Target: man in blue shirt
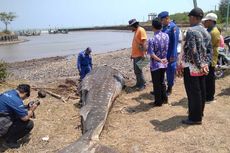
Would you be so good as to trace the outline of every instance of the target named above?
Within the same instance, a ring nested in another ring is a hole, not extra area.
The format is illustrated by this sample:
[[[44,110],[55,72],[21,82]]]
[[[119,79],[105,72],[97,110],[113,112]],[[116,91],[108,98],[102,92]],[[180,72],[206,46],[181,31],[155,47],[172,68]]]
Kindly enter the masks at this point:
[[[30,96],[30,86],[26,84],[20,84],[17,88],[16,90],[11,90],[0,94],[0,137],[4,137],[5,141],[4,146],[11,148],[17,148],[21,146],[17,142],[18,140],[26,135],[32,130],[34,125],[32,120],[29,119],[33,116],[33,113],[37,107],[37,104],[32,105],[29,109],[30,110],[27,110],[23,103],[23,99],[24,100]]]
[[[82,80],[86,75],[87,74],[92,70],[92,59],[91,55],[90,55],[92,51],[90,47],[89,47],[87,48],[85,49],[87,50],[82,51],[78,54],[77,63],[77,68],[79,72],[80,76],[80,80]]]
[[[158,17],[160,19],[163,26],[162,32],[164,32],[168,34],[169,38],[169,47],[167,53],[168,66],[167,69],[166,73],[167,75],[167,82],[168,86],[167,90],[167,94],[170,95],[172,91],[172,88],[174,84],[174,80],[176,71],[176,69],[177,54],[178,54],[177,48],[179,40],[179,29],[175,23],[176,22],[171,21],[169,17],[169,13],[165,11],[159,14]]]

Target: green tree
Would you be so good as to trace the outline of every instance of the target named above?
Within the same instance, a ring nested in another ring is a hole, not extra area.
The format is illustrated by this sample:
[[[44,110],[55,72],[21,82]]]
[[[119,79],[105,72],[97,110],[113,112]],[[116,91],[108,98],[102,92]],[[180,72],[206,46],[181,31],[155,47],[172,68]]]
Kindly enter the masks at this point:
[[[0,21],[2,21],[5,25],[5,32],[8,32],[8,24],[10,24],[16,17],[16,15],[12,12],[7,13],[5,12],[1,12],[0,15]]]
[[[177,21],[175,22],[179,24],[188,23],[189,19],[188,21],[188,12],[183,12],[185,13],[178,13],[170,15],[170,17],[171,19]]]
[[[226,21],[227,11],[228,4],[229,0],[220,0],[219,9],[219,15],[221,22],[225,22]]]

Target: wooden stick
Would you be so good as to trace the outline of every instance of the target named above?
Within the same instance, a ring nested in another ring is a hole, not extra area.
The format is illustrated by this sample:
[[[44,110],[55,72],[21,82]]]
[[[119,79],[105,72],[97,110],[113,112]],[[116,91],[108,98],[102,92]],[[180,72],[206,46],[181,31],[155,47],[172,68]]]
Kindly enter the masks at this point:
[[[45,92],[54,97],[58,99],[60,99],[65,103],[67,103],[63,97],[59,95],[48,90],[44,90]]]

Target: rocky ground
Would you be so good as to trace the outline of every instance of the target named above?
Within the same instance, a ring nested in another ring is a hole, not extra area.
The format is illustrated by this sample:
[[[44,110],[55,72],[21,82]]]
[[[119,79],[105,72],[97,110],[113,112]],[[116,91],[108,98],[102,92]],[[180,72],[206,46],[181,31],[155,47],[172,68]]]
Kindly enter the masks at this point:
[[[117,149],[122,153],[171,153],[178,152],[185,153],[189,152],[194,153],[229,153],[230,151],[230,94],[230,75],[216,81],[216,102],[206,105],[203,124],[199,126],[185,126],[181,124],[181,119],[186,118],[187,112],[187,101],[182,79],[177,78],[173,93],[169,98],[169,104],[163,106],[158,108],[152,108],[147,104],[154,100],[154,97],[148,93],[152,90],[152,84],[150,80],[150,73],[148,68],[144,69],[145,76],[147,81],[147,88],[142,91],[135,91],[130,88],[135,82],[132,66],[129,56],[130,49],[123,50],[104,54],[93,55],[93,59],[94,67],[105,65],[118,69],[125,77],[127,87],[124,90],[121,95],[117,98],[107,120],[106,124],[101,136],[101,143]],[[78,103],[75,84],[79,78],[76,69],[76,57],[72,56],[66,57],[57,57],[28,61],[9,64],[8,68],[10,75],[5,83],[1,84],[0,89],[1,92],[14,87],[19,83],[25,82],[29,83],[33,86],[32,95],[28,101],[36,99],[37,93],[37,88],[42,88],[53,92],[67,99],[68,96],[72,97],[65,103],[61,100],[49,95],[44,99],[41,100],[41,104],[36,112],[35,126],[30,137],[21,141],[23,145],[18,149],[5,149],[1,146],[0,151],[8,153],[44,153],[55,152],[79,138],[81,134],[79,126],[80,122]]]

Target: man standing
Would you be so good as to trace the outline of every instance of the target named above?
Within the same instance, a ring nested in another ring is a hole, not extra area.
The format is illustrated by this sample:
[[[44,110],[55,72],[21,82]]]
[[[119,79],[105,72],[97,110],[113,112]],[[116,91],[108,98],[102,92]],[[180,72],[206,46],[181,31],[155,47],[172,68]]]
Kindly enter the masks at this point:
[[[78,55],[77,62],[77,68],[79,72],[80,76],[80,82],[92,69],[92,59],[91,55],[90,55],[92,51],[90,47],[86,48],[83,52],[82,50]]]
[[[189,22],[191,27],[187,31],[185,40],[184,51],[184,63],[187,63],[188,67],[184,69],[184,82],[187,95],[188,99],[188,119],[182,121],[183,124],[193,125],[198,124],[202,124],[202,120],[205,103],[206,94],[205,85],[205,77],[208,73],[208,65],[210,61],[208,54],[212,52],[211,37],[207,31],[200,22],[203,17],[203,10],[199,8],[195,8],[190,11],[189,15]]]
[[[220,33],[217,27],[216,28],[217,15],[213,13],[208,13],[202,20],[203,24],[204,22],[205,29],[206,27],[211,36],[212,42],[213,54],[209,56],[213,57],[212,58],[212,60],[209,64],[209,73],[206,77],[206,101],[209,102],[213,101],[214,100],[215,88],[215,68],[217,64],[218,58],[218,48],[220,45]]]
[[[33,113],[37,107],[38,106],[37,104],[33,104],[29,109],[29,110],[26,109],[23,103],[23,99],[24,100],[30,96],[30,86],[26,84],[20,84],[17,88],[16,90],[11,90],[4,93],[0,94],[0,137],[4,136],[5,140],[4,146],[11,148],[17,148],[21,146],[19,145],[17,141],[21,138],[28,134],[33,128],[34,124],[32,120],[29,119],[33,116]]]
[[[139,26],[139,21],[138,23],[136,19],[131,19],[129,22],[129,26],[131,27],[133,32],[134,32],[134,36],[132,44],[132,48],[131,59],[133,59],[134,72],[136,76],[136,83],[135,87],[140,90],[144,89],[145,87],[145,81],[143,73],[141,68],[138,67],[137,62],[143,59],[146,53],[146,47],[147,35],[145,29]]]
[[[153,85],[154,87],[155,101],[153,104],[153,106],[162,106],[163,103],[167,103],[168,99],[166,93],[166,89],[165,82],[164,77],[165,79],[165,74],[167,66],[167,53],[169,41],[169,38],[167,34],[162,32],[161,31],[162,26],[160,22],[158,19],[154,19],[152,22],[153,32],[154,30],[154,35],[152,39],[149,39],[148,46],[148,53],[151,57],[151,63],[150,67],[151,71]]]
[[[179,29],[175,23],[176,22],[171,21],[169,15],[170,14],[166,11],[162,11],[158,16],[159,20],[160,19],[163,26],[162,32],[164,32],[168,34],[169,38],[169,47],[167,53],[168,66],[167,69],[166,73],[167,75],[167,83],[168,87],[167,89],[167,93],[169,96],[172,92],[172,88],[174,84],[175,75],[176,71],[177,53],[178,55],[177,48],[179,40]]]

